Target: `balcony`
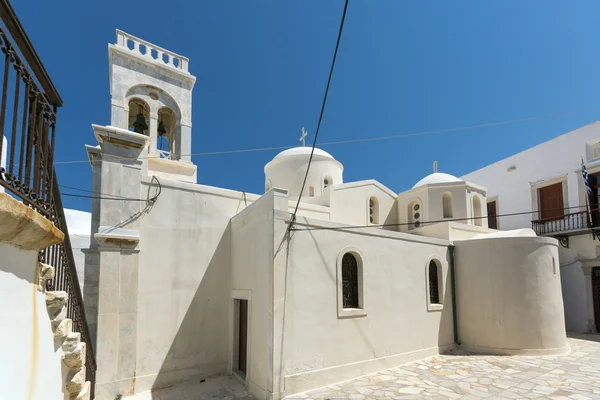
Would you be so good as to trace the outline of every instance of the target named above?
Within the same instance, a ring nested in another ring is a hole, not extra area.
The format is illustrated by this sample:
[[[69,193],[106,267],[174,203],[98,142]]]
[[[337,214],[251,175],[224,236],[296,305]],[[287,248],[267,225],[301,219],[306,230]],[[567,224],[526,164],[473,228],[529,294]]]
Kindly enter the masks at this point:
[[[566,214],[561,217],[556,217],[534,220],[532,222],[532,228],[538,236],[550,236],[558,238],[564,247],[568,247],[568,236],[578,235],[590,233],[594,233],[596,224],[592,222],[589,211],[580,211],[574,213]],[[591,213],[594,214],[600,211],[600,209],[593,209]]]

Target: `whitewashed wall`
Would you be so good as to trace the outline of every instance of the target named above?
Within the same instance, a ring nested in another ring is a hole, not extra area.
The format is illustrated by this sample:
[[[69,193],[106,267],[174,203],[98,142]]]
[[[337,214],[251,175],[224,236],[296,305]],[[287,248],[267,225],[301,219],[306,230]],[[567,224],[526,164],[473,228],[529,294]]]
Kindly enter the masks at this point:
[[[557,243],[556,239],[535,237],[503,237],[456,241],[456,277],[458,328],[461,347],[472,351],[495,354],[523,354],[528,355],[563,354],[569,351],[566,337],[558,258]]]
[[[397,223],[395,202],[396,204],[396,194],[380,183],[374,180],[361,181],[332,186],[330,189],[331,220],[352,225],[369,225],[369,200],[373,195],[377,200],[378,215],[379,219],[377,224],[393,224]],[[397,230],[396,226],[389,226],[388,230]]]
[[[321,230],[293,232],[288,248],[282,248],[276,255],[274,267],[275,293],[275,340],[274,391],[287,395],[337,382],[435,354],[453,344],[453,329],[450,285],[448,278],[448,241],[422,237],[372,228],[357,231]],[[338,317],[337,261],[345,250],[358,251],[363,255],[363,278],[365,315],[346,318]],[[429,311],[426,268],[432,256],[442,264],[444,301],[443,310]],[[275,228],[275,243],[280,243],[286,232],[285,213],[276,213]],[[309,220],[310,225],[332,227],[341,225],[322,221]],[[308,221],[299,217],[299,229]]]
[[[0,319],[3,323],[3,327],[0,331],[0,341],[5,344],[0,363],[0,388],[2,388],[2,397],[8,399],[63,399],[61,351],[54,351],[54,338],[46,307],[44,293],[37,292],[37,251],[20,249],[8,244],[0,242],[0,291],[3,307],[0,307]]]
[[[589,174],[600,170],[600,160],[594,159],[593,146],[600,141],[600,121],[590,124],[463,176],[462,179],[487,187],[487,199],[496,198],[498,214],[518,213],[537,210],[536,190],[540,186],[548,183],[562,182],[565,190],[564,207],[570,207],[585,205],[585,194],[581,176],[581,158],[585,160]],[[567,330],[573,332],[584,332],[588,325],[586,306],[586,289],[579,259],[596,258],[596,248],[597,242],[593,241],[590,235],[571,237],[568,249],[559,248],[566,326]],[[538,218],[537,214],[499,217],[499,229],[504,230],[523,228],[531,228],[531,220]],[[579,210],[572,208],[572,213]]]
[[[91,213],[72,209],[64,209],[71,245],[76,266],[78,279],[82,293],[83,293],[85,281],[84,277],[85,265],[85,250],[90,249],[91,227]]]

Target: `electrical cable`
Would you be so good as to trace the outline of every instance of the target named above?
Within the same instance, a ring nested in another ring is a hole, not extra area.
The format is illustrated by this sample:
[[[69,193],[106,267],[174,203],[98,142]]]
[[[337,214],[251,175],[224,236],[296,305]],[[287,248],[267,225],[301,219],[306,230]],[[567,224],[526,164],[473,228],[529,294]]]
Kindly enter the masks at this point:
[[[442,129],[384,136],[318,143],[322,146],[359,143],[364,142],[386,140],[396,139],[460,131],[465,131],[504,125],[551,118],[561,116],[570,115],[586,111],[594,110],[600,108],[600,106],[595,106],[560,112],[529,117],[525,117],[502,121]],[[254,152],[280,150],[284,150],[292,148],[297,146],[275,146],[271,147],[255,148],[204,152],[185,154],[180,155],[180,157],[186,156],[200,156],[221,155]],[[68,165],[73,164],[98,162],[101,160],[85,160],[55,161],[54,165]],[[151,156],[135,158],[111,155],[114,159],[135,161],[136,160],[153,159],[162,158],[159,156]]]
[[[127,198],[103,197],[105,196],[96,196],[82,195],[71,193],[61,193],[61,196],[65,196],[83,198],[97,199],[104,200],[109,200],[130,201],[141,201],[145,202],[149,200],[145,199]]]
[[[130,199],[127,197],[116,195],[109,194],[95,191],[84,189],[79,188],[71,186],[60,184],[57,186],[73,190],[90,193],[97,194],[103,196],[109,196],[114,197],[117,199]]]
[[[352,225],[336,227],[324,227],[302,228],[293,228],[290,230],[297,231],[324,230],[346,230],[350,229],[373,228],[404,226],[415,226],[414,222],[410,223],[397,223],[383,224],[361,225]],[[468,221],[480,219],[486,219],[490,216],[482,216],[481,217],[451,218],[420,222],[420,226],[437,223],[448,222],[453,222]],[[501,214],[496,214],[495,217],[497,218],[523,215],[539,213],[541,211],[531,211]],[[583,205],[581,206],[575,206],[549,210],[543,210],[547,212],[562,211],[570,209],[581,208],[587,208]],[[290,225],[293,223],[290,220]],[[552,221],[553,219],[548,220]]]
[[[295,220],[296,215],[301,199],[303,191],[305,187],[317,141],[321,124],[325,109],[328,94],[334,70],[335,64],[343,30],[347,9],[349,0],[346,0],[344,6],[342,17],[339,30],[335,49],[327,83],[321,109],[319,118],[309,159],[307,166],[307,170],[302,185],[299,198],[292,216],[290,227],[291,228]]]
[[[160,182],[156,176],[152,176],[152,181],[156,181],[158,185],[158,193],[151,198],[149,197],[145,199],[132,198],[115,195],[92,191],[60,184],[58,186],[69,188],[73,190],[77,190],[96,194],[100,194],[100,196],[83,195],[71,193],[61,193],[61,196],[75,197],[80,198],[86,198],[104,200],[136,201],[141,202],[149,202],[154,203],[158,198],[162,192],[162,186]],[[114,197],[105,197],[107,196],[116,196]]]

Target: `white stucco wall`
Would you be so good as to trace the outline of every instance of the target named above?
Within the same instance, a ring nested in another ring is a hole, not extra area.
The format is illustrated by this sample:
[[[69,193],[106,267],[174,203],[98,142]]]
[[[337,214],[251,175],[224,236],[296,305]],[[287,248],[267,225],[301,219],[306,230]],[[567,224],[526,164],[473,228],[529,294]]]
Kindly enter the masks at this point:
[[[457,241],[455,259],[459,340],[465,349],[496,354],[560,354],[568,352],[566,337],[558,257],[557,240],[548,238],[530,237],[506,237]]]
[[[287,395],[373,372],[434,354],[453,344],[451,295],[448,274],[448,242],[373,228],[356,231],[324,230],[294,231],[288,247],[280,250],[275,257],[275,356],[275,392],[282,391]],[[348,251],[359,251],[363,257],[363,290],[366,315],[346,318],[338,317],[337,263],[341,253]],[[428,311],[426,280],[426,268],[432,256],[441,262],[443,273],[444,310]],[[275,229],[275,243],[280,243],[285,234],[287,214],[276,212]],[[305,228],[306,221],[313,226],[340,227],[336,224],[299,218],[299,229]],[[277,320],[283,325],[280,332]]]
[[[580,169],[582,156],[586,163],[589,173],[595,171],[596,162],[587,151],[586,143],[600,141],[600,122],[596,122],[565,134],[461,177],[463,179],[488,188],[488,198],[498,196],[497,202],[502,214],[531,211],[533,207],[537,207],[537,201],[532,194],[532,187],[546,182],[550,183],[554,179],[566,182],[567,190],[567,195],[564,202],[565,207],[585,205]],[[524,215],[500,218],[500,229],[507,230],[527,227],[531,227],[531,215]]]
[[[193,379],[201,379],[217,373],[227,373],[230,343],[228,338],[231,277],[230,268],[230,242],[229,219],[245,207],[242,193],[161,179],[162,191],[159,199],[149,212],[142,218],[140,228],[139,279],[137,331],[136,392],[141,392]],[[150,181],[146,179],[140,191],[145,192]]]
[[[416,187],[397,196],[397,211],[400,223],[399,230],[405,232],[413,230],[411,215],[415,215],[415,210],[408,207],[416,200],[421,201],[420,218],[421,226],[448,220],[454,220],[458,223],[487,227],[486,189],[466,182],[454,182],[434,183]],[[478,196],[481,203],[481,218],[474,219],[473,196]],[[444,216],[444,204],[443,197],[448,192],[450,200],[449,216]]]
[[[54,349],[54,339],[43,293],[37,291],[38,272],[36,268],[38,252],[34,250],[23,250],[4,243],[0,243],[0,291],[3,305],[0,309],[0,320],[3,326],[0,330],[0,340],[4,345],[0,365],[0,386],[3,399],[63,399],[62,385],[61,352]]]
[[[85,281],[84,277],[85,265],[85,256],[84,251],[90,248],[91,228],[91,213],[72,209],[64,209],[71,245],[76,266],[79,283],[82,293],[83,293]]]
[[[537,189],[548,184],[562,182],[564,194],[564,207],[583,206],[579,209],[573,208],[564,212],[567,213],[585,210],[585,194],[581,172],[582,157],[590,174],[600,171],[600,159],[595,158],[593,149],[600,140],[600,122],[594,122],[490,165],[463,176],[462,179],[486,186],[488,190],[487,198],[496,200],[498,214],[519,213],[538,210]],[[588,320],[586,316],[586,289],[581,266],[577,260],[588,258],[593,259],[597,257],[596,250],[597,243],[588,235],[570,237],[569,249],[560,248],[560,259],[566,323],[567,330],[573,332],[585,332],[588,326]],[[531,227],[531,221],[539,218],[537,213],[499,217],[499,229],[506,230]]]
[[[375,225],[389,224],[393,224],[397,223],[396,214],[396,194],[380,183],[374,180],[361,181],[332,186],[330,189],[331,220],[351,225],[355,225],[362,226],[371,224],[369,218],[369,201],[371,197],[376,197],[377,203],[378,221],[374,222]],[[397,226],[391,226],[386,229],[393,230],[397,230]]]
[[[231,220],[231,286],[229,308],[230,324],[228,329],[230,341],[230,368],[235,357],[238,344],[234,328],[235,320],[233,299],[245,299],[249,301],[247,349],[247,363],[246,382],[253,394],[259,399],[268,398],[272,390],[273,372],[273,294],[270,288],[272,284],[274,247],[273,232],[275,192],[273,189]],[[283,197],[284,207],[288,197]]]

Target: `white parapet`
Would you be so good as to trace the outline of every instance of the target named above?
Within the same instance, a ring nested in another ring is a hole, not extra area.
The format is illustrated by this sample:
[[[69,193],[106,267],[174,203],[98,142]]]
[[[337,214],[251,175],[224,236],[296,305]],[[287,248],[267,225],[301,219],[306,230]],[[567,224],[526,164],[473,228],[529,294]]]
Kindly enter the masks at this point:
[[[164,64],[165,65],[184,72],[188,72],[189,58],[177,54],[129,34],[120,30],[116,30],[117,37],[116,46],[126,49],[139,56],[145,57],[155,62]]]

